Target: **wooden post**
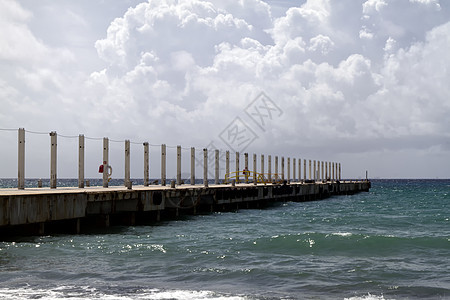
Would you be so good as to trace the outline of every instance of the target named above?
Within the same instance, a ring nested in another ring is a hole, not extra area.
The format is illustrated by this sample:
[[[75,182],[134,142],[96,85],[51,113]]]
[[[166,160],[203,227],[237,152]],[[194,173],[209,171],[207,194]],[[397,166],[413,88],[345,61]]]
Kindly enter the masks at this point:
[[[181,150],[182,150],[180,145],[178,145],[177,148],[177,176],[176,181],[177,185],[181,185]]]
[[[261,154],[261,164],[260,171],[263,177],[264,175],[264,170],[265,172],[264,168],[265,170],[264,165],[264,156],[265,155]]]
[[[144,148],[144,186],[149,186],[149,148],[149,144],[148,142],[144,142],[143,144]]]
[[[167,145],[163,144],[161,146],[161,185],[164,186],[166,185],[166,146]]]
[[[131,182],[130,179],[130,142],[129,140],[125,140],[125,163],[124,186],[126,187],[130,187]]]
[[[247,172],[248,169],[249,171],[248,166],[248,153],[244,153],[244,168]],[[248,174],[246,171],[245,175],[245,183],[248,183]]]
[[[50,188],[54,189],[56,188],[57,178],[57,135],[55,131],[51,132],[50,131],[51,143],[51,157],[50,178]]]
[[[301,160],[302,159],[298,158],[298,181],[301,182]]]
[[[204,166],[203,182],[205,187],[208,187],[208,178],[207,174],[208,170],[208,151],[205,147],[203,150],[204,157],[204,161],[203,168]]]
[[[240,182],[239,177],[240,179],[239,173],[240,175],[239,164],[239,152],[236,152],[235,170],[236,174],[236,183],[239,183]]]
[[[195,147],[191,147],[191,174],[190,183],[191,185],[195,185]]]
[[[321,178],[322,182],[324,179],[324,163],[325,162],[321,161],[321,176],[322,174]]]
[[[23,128],[19,128],[18,133],[18,189],[24,189],[25,187],[25,129]]]
[[[271,165],[271,155],[268,155],[268,181],[271,182],[272,180]]]
[[[304,173],[303,171],[304,175],[304,181],[305,183],[307,178],[306,173],[307,175],[306,170],[306,159],[303,159],[304,165]]]
[[[309,180],[313,179],[311,177],[311,166],[312,168],[311,163],[312,163],[310,159],[309,162]]]
[[[108,187],[108,169],[109,151],[109,139],[106,137],[104,137],[103,140],[103,187],[106,188]]]
[[[281,180],[284,181],[285,177],[285,161],[284,157],[281,157]]]
[[[253,183],[256,184],[257,182],[257,155],[255,154],[253,154]]]
[[[278,156],[275,156],[275,179],[276,181],[279,177],[278,170]]]
[[[328,162],[325,162],[325,181],[328,181]]]
[[[293,165],[293,181],[296,181],[296,158],[293,158],[292,167]]]
[[[290,159],[288,156],[287,161],[287,179],[289,183],[290,181]]]
[[[334,180],[334,161],[332,164],[333,176],[331,178],[333,182]]]
[[[339,181],[341,181],[341,163],[339,163]]]
[[[313,173],[314,177],[314,183],[317,179],[317,171],[316,164],[316,160],[314,160],[313,163],[314,168],[312,169],[314,170],[313,172],[314,174]]]
[[[215,184],[218,185],[219,183],[219,157],[220,153],[218,149],[216,149],[215,152]]]
[[[78,187],[80,188],[84,188],[85,182],[84,176],[85,160],[85,139],[84,135],[80,134],[79,137],[79,146],[78,165]]]
[[[230,157],[230,153],[227,149],[226,154],[226,162],[225,177],[224,175],[225,179],[225,183],[228,184],[228,179],[230,176],[230,168],[229,161]]]

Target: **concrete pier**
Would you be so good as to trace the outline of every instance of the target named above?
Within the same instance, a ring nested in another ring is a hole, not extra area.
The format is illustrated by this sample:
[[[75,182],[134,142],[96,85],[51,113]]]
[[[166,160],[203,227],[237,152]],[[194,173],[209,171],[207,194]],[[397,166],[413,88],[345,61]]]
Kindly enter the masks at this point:
[[[260,154],[260,165],[258,169],[257,153],[253,153],[252,170],[249,170],[248,153],[244,153],[244,162],[241,170],[239,152],[235,152],[235,171],[230,171],[230,151],[225,151],[225,174],[221,174],[221,150],[211,149],[211,154],[208,161],[208,148],[203,149],[203,159],[195,159],[196,151],[194,147],[190,148],[190,184],[186,184],[182,178],[182,152],[182,146],[167,146],[176,149],[176,166],[167,165],[167,148],[166,144],[154,145],[144,142],[144,158],[140,158],[144,173],[142,186],[133,185],[131,179],[131,140],[125,140],[123,186],[109,186],[112,174],[109,153],[110,141],[108,137],[95,139],[103,141],[103,163],[98,167],[103,181],[96,187],[90,187],[89,180],[85,179],[86,144],[84,135],[78,135],[78,175],[77,187],[57,187],[57,171],[58,161],[57,150],[58,136],[56,132],[50,132],[50,186],[42,189],[42,180],[38,180],[38,188],[25,188],[25,129],[21,128],[18,131],[18,169],[17,188],[0,189],[0,237],[18,228],[26,228],[25,234],[45,234],[51,228],[65,228],[64,232],[79,232],[88,226],[108,226],[112,224],[132,225],[153,218],[158,221],[163,214],[195,213],[242,207],[259,207],[264,204],[279,201],[309,201],[322,199],[335,195],[352,194],[369,190],[371,183],[367,180],[357,181],[341,181],[341,163],[308,159],[303,158],[303,174],[302,169],[302,159],[287,157],[285,166],[285,156],[274,155],[274,163],[272,167],[272,155],[267,155],[267,173],[265,173],[265,156]],[[150,146],[160,148],[160,170],[152,170],[156,173],[160,171],[160,177],[150,183]],[[196,160],[203,168],[203,184],[195,185]],[[167,174],[175,174],[176,180],[170,181],[170,186],[166,186]],[[210,169],[212,180],[208,181],[208,163],[209,159],[211,163]],[[60,138],[68,137],[60,134]]]
[[[75,226],[78,230],[67,230],[67,233],[80,232],[80,220],[83,229],[88,220],[97,220],[91,226],[99,226],[103,227],[109,225],[111,218],[115,220],[128,220],[121,225],[127,225],[130,220],[127,216],[153,212],[158,214],[182,211],[188,213],[204,211],[209,212],[222,209],[224,205],[232,208],[252,203],[266,203],[280,201],[310,201],[323,199],[335,195],[352,194],[369,190],[371,182],[363,181],[329,182],[325,183],[259,184],[184,185],[173,188],[159,185],[141,186],[133,186],[131,190],[123,186],[104,188],[100,187],[72,188],[58,188],[0,189],[0,236],[19,226],[27,225],[31,228],[40,227],[38,232],[28,229],[27,234],[45,234],[47,225],[51,226],[56,222],[64,221],[71,229]]]

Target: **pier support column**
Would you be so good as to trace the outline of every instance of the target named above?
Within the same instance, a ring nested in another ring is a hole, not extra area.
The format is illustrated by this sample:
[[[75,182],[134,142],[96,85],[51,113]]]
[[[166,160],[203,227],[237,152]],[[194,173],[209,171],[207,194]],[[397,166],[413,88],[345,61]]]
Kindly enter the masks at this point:
[[[286,177],[289,183],[290,181],[290,159],[288,156],[287,161],[287,177]]]
[[[103,140],[103,183],[103,187],[106,188],[108,187],[108,170],[109,152],[109,139],[106,137],[104,137]]]
[[[332,176],[331,171],[331,162],[328,162],[328,175],[330,179],[331,182],[332,179],[332,177],[331,174]]]
[[[341,181],[341,163],[339,163],[339,181]]]
[[[325,181],[328,181],[328,164],[329,163],[325,162]]]
[[[248,153],[244,153],[244,168],[247,172],[248,169],[249,171],[248,166]],[[245,183],[248,183],[248,174],[246,171],[245,175]]]
[[[285,177],[285,161],[284,157],[281,157],[281,180],[284,181]]]
[[[78,170],[78,187],[80,188],[84,188],[85,184],[84,174],[85,164],[85,140],[84,135],[80,134],[79,137],[79,141]]]
[[[166,146],[167,145],[163,144],[161,146],[161,185],[164,186],[166,185]]]
[[[293,158],[292,167],[293,165],[293,181],[296,181],[296,158]]]
[[[218,185],[219,183],[219,159],[220,153],[218,149],[216,149],[215,152],[215,184]]]
[[[191,147],[191,172],[190,183],[191,185],[195,185],[195,147]]]
[[[225,164],[226,162],[225,173],[227,175],[223,176],[225,177],[225,183],[227,184],[229,183],[230,171],[230,166],[229,162],[230,164],[229,158],[230,160],[230,153],[227,149],[226,154],[226,160]]]
[[[239,152],[236,152],[235,156],[236,156],[235,166],[236,178],[236,183],[239,183],[240,182],[239,177],[240,179],[239,173],[240,175],[239,164],[239,159],[240,157]]]
[[[51,157],[50,178],[50,188],[54,189],[56,188],[57,178],[57,135],[55,131],[51,131],[53,132],[50,132],[51,142]]]
[[[176,181],[177,185],[181,185],[181,150],[182,150],[180,145],[178,145],[177,148],[177,176]]]
[[[298,158],[298,181],[301,182],[301,160],[302,159]]]
[[[129,140],[125,140],[125,165],[124,184],[126,188],[130,187],[130,182],[131,184],[130,177],[130,142]]]
[[[253,183],[256,184],[257,184],[257,155],[255,154],[253,154]]]
[[[275,180],[278,180],[279,179],[278,168],[278,156],[275,156],[275,167],[274,165],[275,169],[275,175],[274,173]]]
[[[144,142],[143,144],[144,148],[144,186],[149,186],[149,144],[148,142]]]
[[[203,150],[204,161],[203,166],[204,167],[203,182],[205,187],[208,187],[208,175],[207,177],[208,169],[208,151],[205,147]]]
[[[268,181],[271,182],[272,180],[271,165],[272,165],[271,162],[271,155],[268,155]]]

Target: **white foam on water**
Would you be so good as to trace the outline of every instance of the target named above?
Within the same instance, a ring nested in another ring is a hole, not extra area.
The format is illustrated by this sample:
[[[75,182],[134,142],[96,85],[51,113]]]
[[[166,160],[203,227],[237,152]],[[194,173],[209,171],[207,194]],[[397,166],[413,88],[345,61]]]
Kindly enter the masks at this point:
[[[13,300],[26,299],[31,299],[52,300],[63,299],[80,300],[84,299],[129,300],[135,299],[140,300],[153,300],[176,299],[197,299],[201,300],[205,299],[212,300],[238,300],[247,299],[247,297],[241,296],[225,295],[221,295],[214,292],[208,291],[175,290],[143,289],[135,293],[121,294],[110,294],[102,292],[94,288],[85,287],[62,286],[51,289],[43,289],[21,288],[14,289],[0,288],[0,299],[9,299]]]
[[[343,299],[345,300],[395,300],[393,299],[387,299],[382,295],[373,295],[369,293],[366,295],[361,296],[357,296],[346,298]]]

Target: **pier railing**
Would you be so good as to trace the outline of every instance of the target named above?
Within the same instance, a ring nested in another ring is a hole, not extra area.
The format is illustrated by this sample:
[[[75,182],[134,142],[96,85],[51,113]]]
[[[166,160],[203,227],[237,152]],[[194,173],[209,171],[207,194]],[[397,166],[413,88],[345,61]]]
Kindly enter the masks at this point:
[[[229,184],[234,179],[236,183],[248,183],[250,178],[254,183],[276,183],[285,181],[311,182],[320,181],[341,181],[341,163],[289,157],[267,155],[267,161],[264,154],[259,155],[260,159],[258,164],[258,154],[253,153],[253,169],[249,171],[249,160],[248,153],[243,153],[244,165],[241,171],[240,160],[241,156],[240,152],[235,152],[235,171],[230,170],[230,150],[211,149],[214,154],[213,163],[209,158],[209,149],[202,149],[202,159],[196,159],[196,155],[199,151],[194,147],[190,147],[190,183],[195,185],[196,167],[200,162],[203,168],[203,184],[208,187],[208,182],[209,166],[213,165],[214,173],[214,184],[224,183]],[[142,143],[144,156],[142,161],[143,167],[143,186],[150,186],[150,146],[156,146],[161,148],[160,157],[161,161],[160,168],[160,179],[158,183],[165,187],[167,179],[167,148],[166,144],[158,145],[150,145],[147,141]],[[18,128],[18,170],[17,189],[25,189],[25,146],[26,132],[24,128]],[[56,131],[49,132],[50,140],[50,188],[57,189],[58,137]],[[103,188],[107,188],[111,177],[112,169],[109,163],[109,147],[110,141],[108,137],[103,137],[102,163],[99,167],[99,173],[102,173]],[[78,138],[78,188],[85,188],[85,136],[79,133]],[[131,155],[130,140],[124,140],[124,186],[131,188],[132,183],[130,176],[131,165],[130,160]],[[170,147],[176,149],[176,185],[182,185],[182,149],[189,150],[178,145]],[[220,179],[220,166],[225,163],[225,172],[224,177]],[[220,160],[225,151],[225,161]],[[265,173],[265,164],[268,168]],[[272,157],[275,163],[272,164]]]

